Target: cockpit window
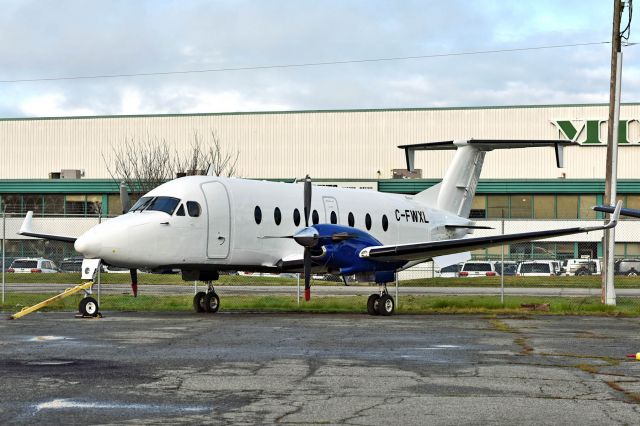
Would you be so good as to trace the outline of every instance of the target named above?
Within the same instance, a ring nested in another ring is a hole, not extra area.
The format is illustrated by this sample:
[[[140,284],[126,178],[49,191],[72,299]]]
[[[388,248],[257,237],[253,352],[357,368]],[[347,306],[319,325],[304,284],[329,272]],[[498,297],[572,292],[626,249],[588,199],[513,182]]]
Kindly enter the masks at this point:
[[[142,197],[130,208],[129,212],[132,212],[140,210],[141,211],[148,206],[148,204],[152,201],[153,197]]]
[[[166,213],[172,215],[178,205],[180,201],[179,199],[171,197],[165,197],[161,196],[159,197],[155,197],[151,203],[147,206],[146,210],[155,211],[161,211]]]
[[[185,216],[185,214],[184,205],[180,205],[176,213],[176,216]]]
[[[193,217],[197,217],[200,216],[201,210],[199,203],[192,201],[188,201],[187,204],[187,210],[189,214],[189,216]]]

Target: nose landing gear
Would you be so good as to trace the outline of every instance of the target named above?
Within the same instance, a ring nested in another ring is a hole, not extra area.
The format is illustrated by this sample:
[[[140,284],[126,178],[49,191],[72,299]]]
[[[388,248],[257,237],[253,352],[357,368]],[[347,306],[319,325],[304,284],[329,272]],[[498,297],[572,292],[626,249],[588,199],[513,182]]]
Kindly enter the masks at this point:
[[[395,302],[392,296],[388,292],[386,284],[381,284],[379,294],[373,294],[369,296],[367,303],[367,310],[368,314],[373,315],[392,316],[395,310]]]
[[[99,306],[97,300],[92,297],[85,297],[80,301],[79,306],[79,310],[80,314],[84,317],[95,317],[100,316],[99,310]]]
[[[220,304],[220,299],[215,290],[212,281],[208,281],[207,284],[208,288],[207,292],[197,292],[193,299],[193,306],[195,311],[199,313],[215,313],[219,310]]]

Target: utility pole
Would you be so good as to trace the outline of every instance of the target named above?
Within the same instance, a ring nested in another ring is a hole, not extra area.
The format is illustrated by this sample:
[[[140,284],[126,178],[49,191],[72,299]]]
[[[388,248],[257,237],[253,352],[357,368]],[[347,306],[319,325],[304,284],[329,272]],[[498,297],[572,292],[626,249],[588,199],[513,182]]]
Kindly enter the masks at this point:
[[[620,27],[623,4],[623,0],[614,0],[614,8],[612,38],[611,71],[609,109],[607,143],[606,174],[604,205],[615,205],[617,196],[617,174],[618,134],[620,99],[620,89],[622,65],[621,38]],[[602,302],[607,305],[616,305],[616,298],[614,282],[615,228],[605,230],[604,243],[604,264]]]

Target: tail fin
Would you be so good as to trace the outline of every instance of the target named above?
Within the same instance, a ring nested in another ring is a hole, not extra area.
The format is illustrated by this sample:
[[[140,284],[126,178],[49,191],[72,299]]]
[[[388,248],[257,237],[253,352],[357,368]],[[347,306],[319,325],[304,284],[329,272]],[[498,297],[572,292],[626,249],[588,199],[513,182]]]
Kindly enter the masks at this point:
[[[563,147],[567,145],[575,145],[572,141],[556,140],[478,140],[471,139],[398,146],[404,150],[409,171],[414,169],[414,152],[420,150],[458,150],[441,183],[416,195],[413,200],[426,204],[434,204],[439,209],[450,212],[462,217],[468,217],[481,172],[486,152],[496,149],[506,149],[551,146],[555,147],[557,167],[563,167]]]

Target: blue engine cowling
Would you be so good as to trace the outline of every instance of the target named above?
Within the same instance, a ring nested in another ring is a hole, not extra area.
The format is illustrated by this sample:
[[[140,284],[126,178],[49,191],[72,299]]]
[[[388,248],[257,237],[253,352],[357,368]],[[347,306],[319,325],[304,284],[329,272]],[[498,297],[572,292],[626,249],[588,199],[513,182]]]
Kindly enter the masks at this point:
[[[396,270],[403,266],[405,262],[383,262],[360,258],[359,252],[366,247],[383,245],[378,240],[366,232],[355,228],[331,224],[312,225],[317,230],[319,237],[317,244],[312,248],[312,258],[314,263],[323,265],[330,271],[337,271],[343,275],[350,275],[358,273],[374,273],[376,277],[376,282],[388,282],[392,281]]]

